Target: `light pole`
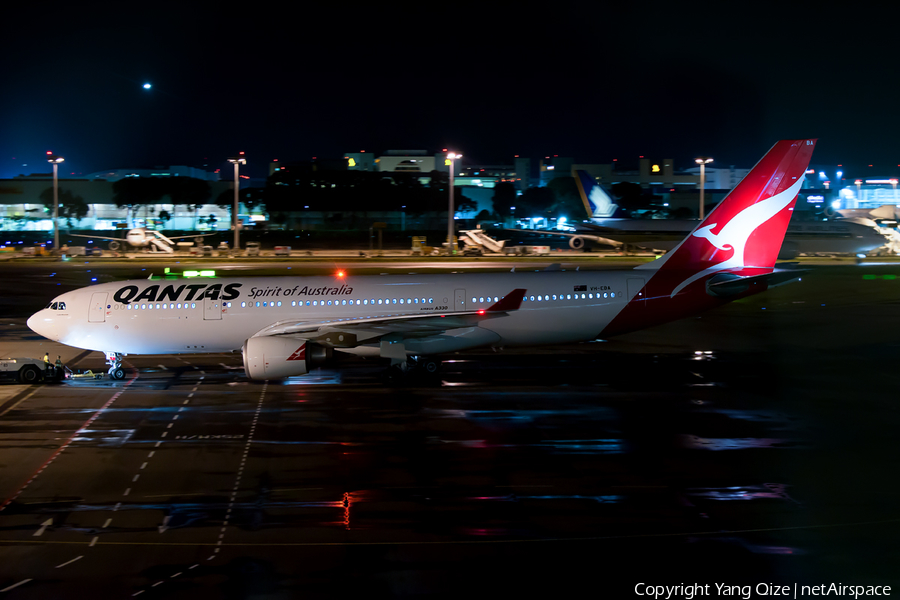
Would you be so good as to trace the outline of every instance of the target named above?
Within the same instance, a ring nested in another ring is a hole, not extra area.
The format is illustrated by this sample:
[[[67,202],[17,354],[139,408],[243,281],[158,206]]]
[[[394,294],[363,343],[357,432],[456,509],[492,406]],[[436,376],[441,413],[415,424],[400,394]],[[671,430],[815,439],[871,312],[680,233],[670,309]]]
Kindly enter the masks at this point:
[[[238,212],[239,208],[239,166],[246,163],[246,159],[244,156],[244,152],[240,152],[239,156],[227,159],[234,165],[234,195],[232,215],[232,226],[234,233],[233,251],[237,253],[240,249],[239,242]]]
[[[451,152],[447,153],[447,161],[449,165],[449,202],[448,225],[448,233],[447,242],[448,254],[456,254],[456,248],[453,243],[454,229],[454,160],[462,158],[462,154]]]
[[[53,252],[59,255],[59,238],[58,215],[59,210],[58,189],[58,164],[65,161],[63,157],[55,155],[48,151],[47,154],[47,161],[53,165],[53,200],[54,210],[53,214],[54,226],[54,241]]]
[[[893,190],[893,198],[895,205],[897,202],[897,191],[898,179],[893,178],[888,181],[891,183]]]
[[[695,163],[700,164],[700,189],[699,212],[699,218],[702,222],[704,218],[704,202],[705,180],[705,166],[713,161],[713,159],[708,157],[695,158]]]
[[[856,204],[855,208],[859,208],[861,200],[861,190],[862,180],[858,179],[854,181],[854,183],[857,189],[857,195]]]

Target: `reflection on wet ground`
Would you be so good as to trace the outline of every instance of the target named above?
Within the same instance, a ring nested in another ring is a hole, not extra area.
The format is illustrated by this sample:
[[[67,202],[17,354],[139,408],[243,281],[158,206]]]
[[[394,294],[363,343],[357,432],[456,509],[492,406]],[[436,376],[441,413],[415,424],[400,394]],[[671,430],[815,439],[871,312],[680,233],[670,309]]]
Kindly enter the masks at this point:
[[[475,353],[451,357],[437,379],[384,387],[373,363],[361,362],[268,386],[243,379],[239,356],[129,358],[143,373],[127,390],[122,382],[83,381],[36,393],[0,420],[0,486],[6,499],[27,486],[0,515],[0,565],[0,589],[30,578],[19,590],[46,597],[132,597],[371,597],[570,596],[589,588],[608,597],[630,597],[638,581],[821,583],[824,572],[837,581],[895,585],[899,454],[894,449],[898,416],[893,362],[897,348],[890,310],[867,314],[880,322],[877,339],[859,339],[864,321],[845,326],[828,307],[786,304],[780,317],[776,296],[764,312],[750,304],[614,342],[558,349],[546,355]],[[118,390],[124,393],[87,426],[81,427]],[[81,555],[74,567],[54,568]],[[47,461],[68,440],[65,451]]]

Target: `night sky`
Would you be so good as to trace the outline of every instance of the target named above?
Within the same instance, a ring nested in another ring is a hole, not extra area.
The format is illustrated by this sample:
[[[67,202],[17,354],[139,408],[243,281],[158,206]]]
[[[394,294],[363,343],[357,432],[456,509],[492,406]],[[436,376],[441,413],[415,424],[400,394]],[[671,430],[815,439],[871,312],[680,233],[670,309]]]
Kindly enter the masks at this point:
[[[42,3],[4,9],[2,91],[0,95],[0,177],[50,171],[43,154],[49,149],[67,158],[61,173],[85,173],[108,168],[182,164],[216,169],[237,151],[246,151],[253,176],[264,176],[269,161],[342,156],[344,152],[395,149],[459,149],[470,163],[511,163],[513,156],[573,155],[578,162],[636,161],[637,155],[676,159],[676,168],[686,168],[696,155],[714,156],[717,166],[751,167],[778,138],[819,137],[814,164],[843,165],[847,174],[900,175],[895,129],[900,83],[896,69],[899,53],[892,33],[898,10],[855,1],[842,7],[787,3],[571,2],[555,1],[542,3],[329,2],[216,4]]]

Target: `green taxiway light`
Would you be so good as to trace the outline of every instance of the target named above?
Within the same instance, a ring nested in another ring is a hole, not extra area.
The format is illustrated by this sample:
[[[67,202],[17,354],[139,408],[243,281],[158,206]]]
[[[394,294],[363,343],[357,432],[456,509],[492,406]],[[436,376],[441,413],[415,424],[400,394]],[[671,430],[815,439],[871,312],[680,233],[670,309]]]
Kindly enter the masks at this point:
[[[199,271],[193,270],[188,271],[184,271],[182,275],[184,278],[205,277],[216,277],[216,270],[203,270]]]

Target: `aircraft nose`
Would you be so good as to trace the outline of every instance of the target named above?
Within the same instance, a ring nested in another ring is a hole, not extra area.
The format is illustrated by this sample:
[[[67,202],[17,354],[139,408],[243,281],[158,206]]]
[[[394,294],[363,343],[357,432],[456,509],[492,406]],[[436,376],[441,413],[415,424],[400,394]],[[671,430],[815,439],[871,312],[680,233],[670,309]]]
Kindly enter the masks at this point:
[[[53,325],[53,317],[45,308],[31,316],[26,322],[27,326],[36,333],[50,339],[56,339],[53,334],[54,330]]]

